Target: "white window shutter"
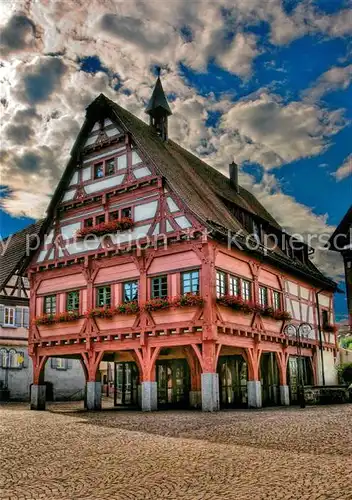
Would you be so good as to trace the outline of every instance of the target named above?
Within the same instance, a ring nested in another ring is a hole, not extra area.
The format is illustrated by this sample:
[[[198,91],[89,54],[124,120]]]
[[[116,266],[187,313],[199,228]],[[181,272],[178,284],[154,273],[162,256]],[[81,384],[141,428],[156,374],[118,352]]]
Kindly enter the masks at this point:
[[[23,310],[23,325],[25,328],[29,328],[29,307],[24,307]]]
[[[0,325],[3,325],[4,323],[4,305],[0,305]]]
[[[21,327],[23,323],[22,324],[22,320],[23,308],[19,306],[16,306],[15,313],[15,326],[17,327]]]
[[[57,365],[57,361],[56,358],[51,358],[51,368],[56,369]]]
[[[67,361],[66,368],[68,369],[72,369],[72,359],[67,358],[69,359],[65,360]]]

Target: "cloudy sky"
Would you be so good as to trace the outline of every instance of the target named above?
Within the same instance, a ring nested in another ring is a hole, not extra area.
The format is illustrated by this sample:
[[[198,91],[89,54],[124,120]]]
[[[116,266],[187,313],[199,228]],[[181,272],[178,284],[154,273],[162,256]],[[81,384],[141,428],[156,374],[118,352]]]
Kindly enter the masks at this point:
[[[164,85],[173,113],[170,123],[170,136],[223,172],[233,159],[241,165],[241,183],[255,194],[288,232],[330,234],[349,207],[352,197],[352,89],[352,0],[172,0],[168,2],[157,0],[3,0],[0,4],[0,81],[1,195],[0,228],[2,237],[23,227],[43,214],[67,160],[70,149],[83,121],[85,108],[101,91],[145,120],[144,108],[155,79],[155,65],[161,65]],[[342,279],[342,265],[336,255],[318,252],[315,259],[321,269],[337,280]],[[340,318],[346,313],[345,297],[337,298],[337,311]]]

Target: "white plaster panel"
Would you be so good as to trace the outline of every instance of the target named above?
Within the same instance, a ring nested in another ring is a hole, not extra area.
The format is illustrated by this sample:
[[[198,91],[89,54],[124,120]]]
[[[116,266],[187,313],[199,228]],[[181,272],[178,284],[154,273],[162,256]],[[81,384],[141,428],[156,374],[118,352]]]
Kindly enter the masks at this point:
[[[145,204],[137,205],[134,210],[134,219],[136,222],[149,219],[154,217],[156,213],[158,202],[157,200],[153,201]]]
[[[298,301],[292,300],[292,305],[293,311],[292,309],[293,317],[294,319],[301,320],[300,307],[300,305]]]
[[[58,252],[59,259],[60,258],[64,256],[64,255],[63,251],[61,247],[59,247]]]
[[[117,158],[117,168],[118,170],[122,170],[127,168],[127,155],[125,154],[126,155],[122,155]]]
[[[302,286],[300,288],[301,297],[306,300],[310,299],[309,298],[310,290]]]
[[[52,260],[54,257],[54,247],[50,252],[47,260]]]
[[[108,129],[105,131],[108,137],[112,137],[112,136],[120,134],[120,132],[117,128],[113,127],[115,128]]]
[[[77,223],[71,224],[64,226],[61,227],[61,232],[63,239],[69,239],[74,237],[76,233],[81,227],[81,223],[79,222]]]
[[[127,231],[120,233],[110,235],[112,240],[116,245],[127,242],[131,242],[144,237],[146,236],[151,226],[151,224],[146,224],[148,225],[140,226],[135,228],[131,231]]]
[[[82,179],[83,181],[87,181],[91,179],[91,167],[86,167],[82,169]]]
[[[114,123],[108,118],[107,117],[104,121],[104,127],[106,127]]]
[[[287,281],[288,286],[288,290],[290,294],[297,296],[298,296],[298,285],[296,283],[289,281]]]
[[[308,321],[308,308],[307,304],[301,304],[302,317],[302,321]]]
[[[83,163],[90,163],[102,158],[107,157],[109,157],[116,153],[117,153],[125,149],[125,146],[123,146],[116,149],[108,151],[105,151],[105,152],[98,155],[93,156],[84,160]]]
[[[183,229],[185,229],[191,227],[192,227],[192,225],[188,219],[184,216],[180,216],[175,218],[176,223]]]
[[[132,165],[134,165],[138,163],[142,162],[142,160],[139,155],[136,151],[132,151]]]
[[[151,175],[151,172],[149,168],[147,167],[140,167],[142,168],[138,168],[133,171],[134,175],[137,179]]]
[[[330,307],[330,300],[329,296],[321,294],[319,294],[319,302],[320,306]]]
[[[78,173],[76,170],[73,174],[69,185],[74,185],[78,183]]]
[[[92,133],[94,131],[98,131],[100,127],[99,122],[96,122],[93,127],[92,129]]]
[[[153,236],[159,234],[160,230],[160,225],[158,222],[155,226],[154,230],[152,234]]]
[[[102,190],[107,188],[116,186],[121,184],[124,178],[124,175],[120,175],[118,176],[112,176],[85,186],[85,190],[88,194]]]
[[[314,319],[313,310],[312,306],[309,306],[308,313],[308,321],[311,325],[312,324],[314,323]]]
[[[74,190],[68,190],[64,195],[62,200],[63,202],[70,201],[74,198],[76,191],[76,189],[72,189]]]
[[[96,141],[98,136],[97,135],[93,135],[95,136],[88,137],[87,141],[85,142],[84,146],[88,146],[94,144]]]
[[[39,254],[37,260],[37,262],[41,262],[44,261],[45,257],[47,253],[47,250],[42,250]]]
[[[174,230],[172,226],[168,220],[166,222],[166,231],[169,232],[173,232]]]
[[[54,230],[51,230],[46,237],[44,241],[44,245],[48,245],[48,244],[52,243],[54,235]]]
[[[177,205],[171,197],[167,197],[167,204],[170,211],[171,212],[175,212],[179,211],[179,207]]]
[[[98,249],[100,245],[100,239],[98,238],[92,238],[94,239],[81,240],[83,241],[78,240],[71,244],[66,245],[66,249],[70,255],[78,253],[81,253]]]

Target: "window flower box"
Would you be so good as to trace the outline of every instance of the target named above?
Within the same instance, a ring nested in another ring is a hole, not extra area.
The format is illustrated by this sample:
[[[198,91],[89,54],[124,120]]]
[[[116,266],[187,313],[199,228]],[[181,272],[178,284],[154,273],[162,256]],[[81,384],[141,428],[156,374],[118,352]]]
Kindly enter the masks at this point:
[[[76,234],[77,238],[83,238],[89,235],[100,236],[113,233],[120,231],[125,231],[131,229],[134,225],[133,219],[126,217],[125,217],[111,221],[102,223],[95,226],[82,228],[83,229],[78,230]]]
[[[324,325],[323,326],[323,331],[327,333],[336,333],[337,331],[337,327],[335,325],[331,324],[326,324]]]
[[[120,304],[116,307],[116,313],[119,314],[127,314],[125,315],[131,314],[135,314],[139,312],[139,306],[138,301],[130,301],[132,302],[128,302]]]
[[[204,300],[201,296],[197,294],[188,293],[177,297],[173,300],[172,305],[175,307],[186,307],[197,306],[201,306],[204,304]]]
[[[274,310],[273,315],[272,317],[277,320],[288,321],[290,321],[292,318],[291,314],[287,311],[283,310]]]
[[[236,296],[230,295],[224,295],[222,296],[217,298],[217,302],[221,305],[228,307],[236,311],[241,311],[247,314],[254,312],[254,307],[253,303],[244,301],[242,298]]]
[[[116,313],[115,309],[114,308],[100,307],[98,308],[94,308],[86,312],[85,315],[88,318],[107,318],[109,319],[113,317]]]
[[[153,298],[155,299],[151,299],[144,304],[144,309],[149,312],[154,311],[165,309],[169,308],[170,307],[172,303],[169,298]]]
[[[35,317],[34,323],[37,325],[48,325],[56,323],[60,323],[74,321],[80,319],[80,315],[78,312],[74,311],[67,311],[69,312],[65,312],[56,314],[44,314],[36,318]]]

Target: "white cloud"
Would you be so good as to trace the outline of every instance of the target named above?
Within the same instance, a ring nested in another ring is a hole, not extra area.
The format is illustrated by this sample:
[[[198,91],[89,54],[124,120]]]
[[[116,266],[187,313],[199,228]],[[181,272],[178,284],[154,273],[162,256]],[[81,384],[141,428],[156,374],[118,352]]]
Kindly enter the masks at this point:
[[[352,64],[343,67],[341,66],[335,66],[324,72],[312,86],[312,87],[306,90],[303,94],[306,100],[312,101],[316,101],[323,97],[326,94],[333,91],[347,89],[350,84],[352,80]]]
[[[234,157],[239,164],[248,161],[259,163],[266,171],[293,160],[322,153],[332,137],[344,124],[342,111],[329,111],[314,103],[298,101],[287,104],[266,88],[236,103],[224,95],[218,101],[211,95],[204,97],[185,84],[178,71],[181,62],[198,71],[205,71],[209,62],[213,60],[224,69],[245,79],[251,78],[253,62],[262,51],[258,37],[246,29],[267,22],[271,44],[278,45],[286,44],[307,33],[322,33],[331,36],[344,36],[348,31],[348,18],[340,15],[326,16],[305,0],[289,15],[283,10],[281,0],[218,0],[173,0],[172,4],[158,0],[131,0],[127,2],[113,0],[65,1],[65,5],[54,0],[39,3],[17,0],[0,9],[0,22],[5,28],[5,34],[0,43],[6,62],[0,69],[0,80],[2,101],[0,131],[3,147],[1,182],[9,187],[12,194],[3,201],[4,208],[14,215],[42,216],[67,160],[71,147],[84,118],[84,109],[101,91],[143,119],[145,102],[149,98],[154,79],[150,72],[151,64],[162,64],[166,68],[163,79],[165,89],[176,96],[172,104],[173,116],[170,121],[170,134],[173,139],[199,154],[219,169],[224,169]],[[264,204],[276,215],[284,202],[291,207],[283,216],[289,229],[296,206],[294,199],[288,199],[279,189],[268,191],[268,177],[263,186],[250,184]],[[97,55],[108,71],[89,74],[79,70],[78,58]],[[344,88],[345,82],[332,72],[316,83],[321,88]],[[314,213],[304,206],[295,228],[316,223]],[[205,125],[211,111],[221,112],[220,126],[214,129]],[[117,81],[130,95],[112,90]],[[319,219],[319,227],[329,227]]]
[[[352,175],[352,154],[350,154],[345,160],[343,164],[342,164],[333,174],[338,182]],[[352,191],[352,187],[351,185],[351,189]]]

